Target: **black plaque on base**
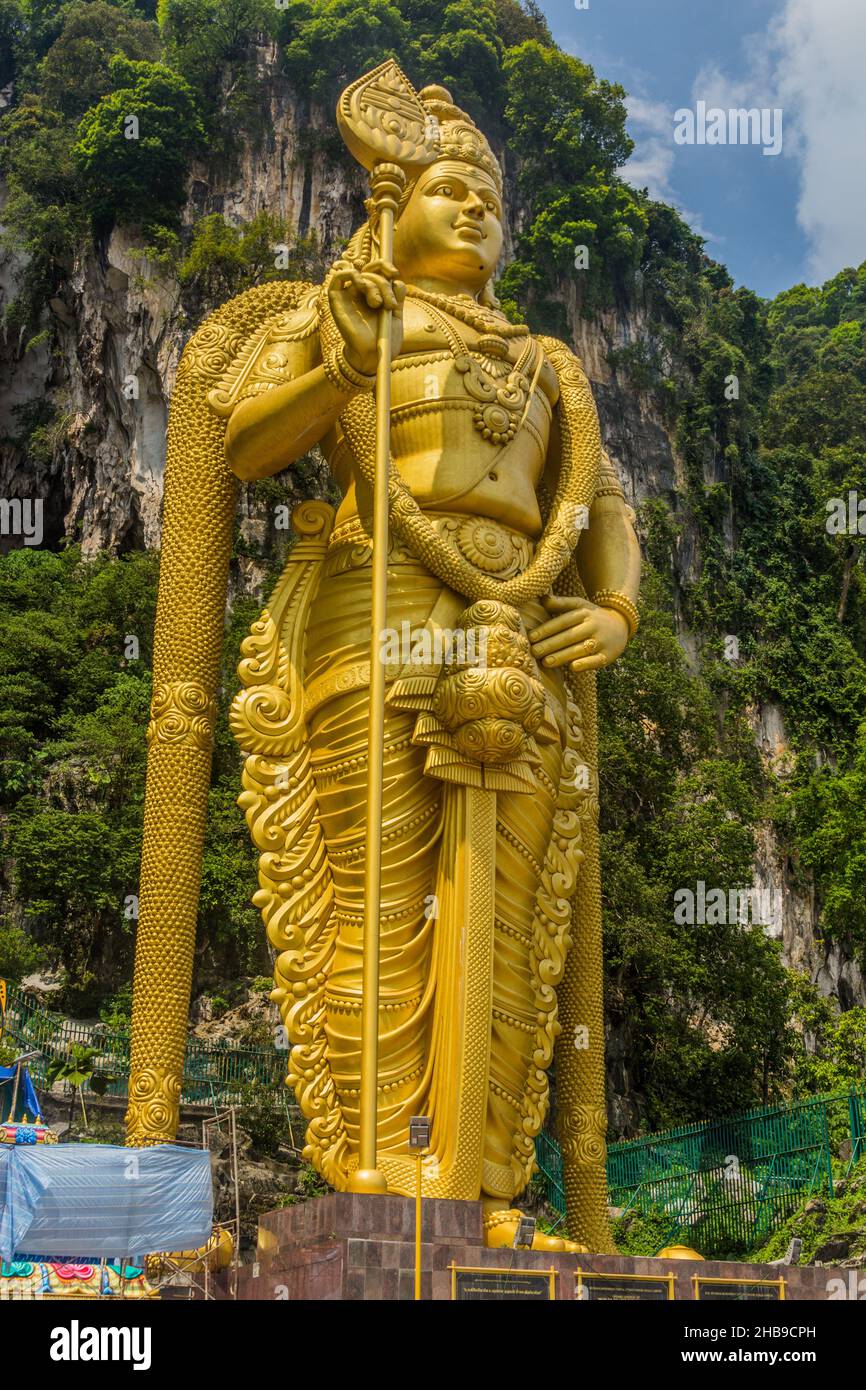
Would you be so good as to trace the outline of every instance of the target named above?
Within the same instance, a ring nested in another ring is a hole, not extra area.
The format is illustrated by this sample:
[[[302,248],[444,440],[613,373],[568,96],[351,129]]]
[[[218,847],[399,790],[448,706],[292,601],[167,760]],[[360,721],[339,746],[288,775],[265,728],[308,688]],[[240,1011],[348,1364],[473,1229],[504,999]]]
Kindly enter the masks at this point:
[[[785,1280],[781,1278],[777,1280],[721,1279],[707,1279],[697,1275],[693,1277],[696,1301],[784,1301]]]
[[[452,1301],[503,1301],[514,1299],[541,1301],[553,1301],[555,1297],[555,1273],[554,1269],[537,1271],[478,1267],[460,1267],[452,1265]]]
[[[625,1273],[604,1273],[578,1270],[575,1276],[577,1283],[575,1296],[578,1301],[670,1301],[674,1299],[674,1274],[657,1275],[632,1275]]]

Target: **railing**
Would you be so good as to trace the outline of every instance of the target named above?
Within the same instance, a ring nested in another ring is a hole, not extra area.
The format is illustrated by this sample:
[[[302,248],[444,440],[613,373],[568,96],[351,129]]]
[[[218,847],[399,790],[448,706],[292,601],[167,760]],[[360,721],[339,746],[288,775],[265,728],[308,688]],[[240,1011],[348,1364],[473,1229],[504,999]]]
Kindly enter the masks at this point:
[[[27,1062],[36,1086],[44,1086],[49,1063],[52,1059],[65,1056],[71,1043],[95,1049],[94,1067],[97,1072],[111,1077],[104,1094],[125,1098],[128,1092],[130,1030],[80,1023],[51,1012],[10,984],[8,988],[4,1038],[10,1039],[19,1051],[37,1051],[38,1055]],[[273,1048],[244,1048],[228,1043],[191,1038],[187,1043],[181,1098],[183,1104],[223,1105],[242,1100],[249,1087],[257,1083],[274,1091],[275,1101],[284,1099],[287,1053]]]
[[[866,1087],[853,1087],[845,1091],[783,1105],[756,1109],[718,1121],[692,1125],[608,1146],[607,1168],[610,1205],[625,1211],[664,1212],[670,1219],[665,1244],[686,1237],[704,1253],[733,1253],[754,1246],[777,1223],[815,1190],[833,1191],[833,1157],[844,1139],[851,1141],[849,1167],[866,1152]],[[546,1134],[537,1140],[536,1152],[549,1204],[559,1213],[564,1209],[562,1165],[557,1144]]]

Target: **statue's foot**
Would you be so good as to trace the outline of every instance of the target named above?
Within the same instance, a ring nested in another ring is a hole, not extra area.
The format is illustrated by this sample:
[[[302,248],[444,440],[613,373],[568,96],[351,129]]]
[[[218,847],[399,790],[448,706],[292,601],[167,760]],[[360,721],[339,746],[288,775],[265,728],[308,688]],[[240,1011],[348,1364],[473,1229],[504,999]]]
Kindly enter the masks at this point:
[[[489,1206],[485,1203],[484,1228],[485,1244],[491,1248],[512,1248],[520,1220],[523,1214],[515,1209]],[[561,1253],[588,1253],[588,1247],[567,1239],[543,1232],[536,1228],[530,1248],[534,1251]]]

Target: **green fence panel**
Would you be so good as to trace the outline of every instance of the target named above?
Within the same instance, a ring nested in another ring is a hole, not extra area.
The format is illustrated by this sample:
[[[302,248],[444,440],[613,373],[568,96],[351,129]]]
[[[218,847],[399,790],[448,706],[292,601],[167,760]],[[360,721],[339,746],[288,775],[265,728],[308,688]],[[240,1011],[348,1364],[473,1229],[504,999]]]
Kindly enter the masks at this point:
[[[777,1106],[762,1107],[716,1121],[689,1125],[608,1146],[607,1174],[610,1204],[625,1211],[663,1211],[671,1218],[665,1243],[688,1237],[705,1252],[742,1249],[754,1244],[813,1191],[822,1189],[832,1194],[833,1175],[832,1160],[843,1136],[851,1140],[851,1164],[866,1151],[866,1088],[853,1086],[849,1090]],[[559,1213],[564,1209],[564,1189],[558,1145],[545,1133],[537,1139],[536,1153],[550,1206]]]
[[[27,1062],[36,1084],[44,1086],[48,1066],[52,1059],[64,1056],[70,1043],[97,1049],[96,1070],[111,1077],[105,1094],[122,1098],[127,1097],[130,1060],[130,1035],[128,1030],[110,1028],[101,1024],[90,1025],[70,1020],[52,1012],[13,986],[8,986],[5,1036],[22,1052],[38,1050],[38,1055]],[[257,1084],[269,1089],[284,1088],[288,1053],[274,1048],[242,1048],[226,1043],[190,1038],[186,1051],[181,1099],[183,1104],[227,1104],[240,1100],[249,1086]]]

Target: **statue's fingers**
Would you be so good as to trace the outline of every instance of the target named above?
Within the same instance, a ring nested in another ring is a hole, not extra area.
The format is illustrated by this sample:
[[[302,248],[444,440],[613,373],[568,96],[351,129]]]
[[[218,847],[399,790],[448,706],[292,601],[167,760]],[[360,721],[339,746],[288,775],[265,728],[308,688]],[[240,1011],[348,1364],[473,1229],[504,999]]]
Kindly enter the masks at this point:
[[[567,610],[573,611],[582,608],[588,611],[593,607],[584,598],[577,596],[561,596],[547,595],[542,601],[545,607],[552,612],[563,612]]]
[[[560,631],[537,643],[532,644],[533,655],[537,658],[572,645],[592,639],[594,634],[593,624],[586,620],[576,624],[572,622],[565,625]]]
[[[571,670],[576,673],[582,671],[589,671],[604,668],[607,664],[607,656],[603,653],[576,659],[571,662]]]
[[[393,311],[399,307],[391,284],[385,277],[365,273],[363,278],[367,302],[370,307],[384,307]]]
[[[586,625],[578,628],[570,628],[563,633],[559,633],[543,642],[532,646],[532,652],[536,660],[542,660],[554,653],[558,654],[564,650],[575,648],[592,639],[592,628]]]
[[[542,664],[547,667],[561,666],[574,660],[598,654],[598,645],[592,637],[565,646],[544,658]]]
[[[377,282],[381,294],[384,306],[393,311],[399,307],[396,295],[392,285],[386,280],[382,279]]]
[[[371,274],[383,277],[390,281],[395,281],[399,279],[400,273],[397,267],[392,262],[381,259],[373,259],[365,268],[365,272]]]
[[[552,618],[529,632],[528,636],[532,643],[543,640],[572,626],[575,622],[575,610],[571,609]]]

